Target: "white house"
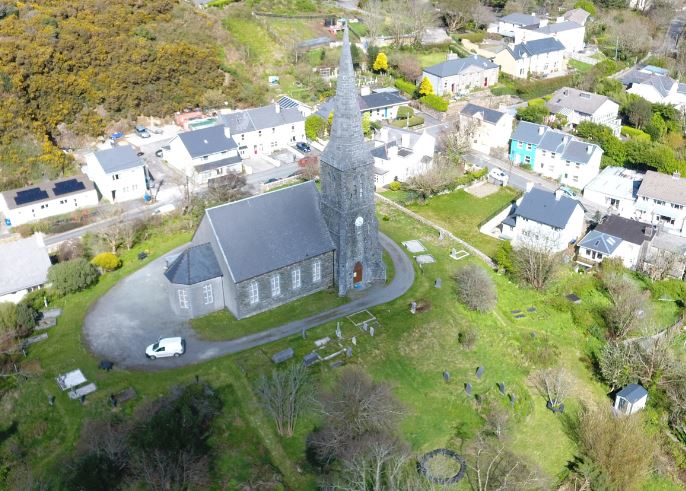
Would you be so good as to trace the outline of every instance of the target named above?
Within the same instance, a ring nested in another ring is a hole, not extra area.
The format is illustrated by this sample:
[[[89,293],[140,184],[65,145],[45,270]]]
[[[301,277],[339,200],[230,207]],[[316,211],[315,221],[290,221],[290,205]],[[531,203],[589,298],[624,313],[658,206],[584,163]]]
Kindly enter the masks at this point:
[[[653,171],[647,171],[637,191],[636,211],[638,219],[658,226],[666,231],[677,235],[686,236],[686,179],[682,178],[678,172],[672,175],[660,173]]]
[[[579,8],[575,8],[564,13],[561,20],[571,21],[575,22],[580,25],[585,26],[590,16],[589,12],[583,9]],[[559,17],[557,21],[560,21]]]
[[[604,208],[607,213],[616,214],[624,218],[637,219],[636,203],[638,190],[644,177],[643,173],[621,167],[606,167],[590,182],[583,189],[584,198]]]
[[[269,154],[292,145],[299,141],[305,141],[305,132],[304,125],[305,117],[299,108],[282,108],[278,103],[264,106],[221,115],[221,119],[228,132],[227,136],[231,136],[237,144],[240,156],[245,159],[255,155]]]
[[[83,175],[79,175],[48,182],[0,193],[0,212],[4,217],[7,225],[15,226],[50,217],[72,212],[79,209],[94,207],[98,205],[98,194],[92,181]]]
[[[286,95],[282,95],[276,102],[282,109],[297,109],[305,118],[312,114],[314,111],[312,107],[298,100]]]
[[[51,262],[41,234],[35,234],[25,239],[11,240],[0,242],[0,302],[7,302],[18,303],[27,293],[40,288],[47,282],[47,275]]]
[[[99,151],[86,155],[87,168],[86,172],[88,176],[95,184],[103,199],[116,203],[142,198],[146,195],[147,186],[145,165],[130,145],[123,145]]]
[[[674,105],[679,109],[683,111],[686,106],[686,84],[679,83],[668,75],[668,70],[650,65],[642,67],[636,66],[618,78],[627,88],[628,93],[637,95],[653,103],[661,103]]]
[[[378,133],[373,143],[375,147],[371,150],[375,163],[375,174],[374,179],[376,187],[380,188],[389,184],[394,181],[404,181],[413,176],[421,173],[431,166],[433,158],[436,138],[425,131],[420,134],[414,132],[384,127]]]
[[[372,91],[367,87],[363,87],[358,98],[358,104],[362,114],[369,114],[371,121],[375,121],[392,120],[397,118],[399,108],[403,106],[408,106],[410,101],[401,95],[397,89],[379,89]],[[329,115],[334,109],[334,98],[332,97],[321,104],[315,113],[325,120],[328,120]]]
[[[648,391],[640,385],[636,384],[629,384],[619,391],[615,397],[614,409],[618,412],[625,415],[630,415],[639,411],[645,407],[647,401]]]
[[[520,13],[512,13],[498,19],[498,22],[488,25],[488,32],[499,34],[508,37],[514,37],[519,30],[526,29],[536,29],[541,27],[547,25],[547,19],[540,18],[533,14],[531,15]]]
[[[609,127],[615,136],[619,136],[621,129],[621,120],[618,116],[619,105],[605,96],[568,87],[564,87],[554,92],[547,103],[547,107],[552,113],[562,115],[566,117],[569,125],[575,128],[581,122],[588,121]]]
[[[497,64],[477,55],[464,58],[453,58],[441,63],[425,68],[419,82],[425,77],[429,80],[434,90],[437,95],[454,94],[461,94],[466,93],[474,89],[490,87],[498,82],[499,68]]]
[[[506,153],[512,132],[514,119],[512,115],[508,113],[469,103],[459,112],[459,122],[460,128],[468,132],[469,136],[470,147],[474,150],[487,154],[489,154],[497,149],[501,149]]]
[[[579,243],[577,260],[581,265],[591,266],[601,262],[606,258],[620,258],[626,268],[635,269],[640,265],[650,242],[653,238],[655,233],[653,225],[621,217],[617,215],[608,215],[592,230],[583,237]]]
[[[572,242],[577,240],[583,231],[584,227],[584,209],[578,201],[566,196],[559,190],[554,192],[538,187],[531,187],[516,203],[510,213],[501,224],[501,237],[510,240],[513,246],[526,245],[556,252],[565,250]]]
[[[559,41],[551,37],[542,38],[511,45],[506,49],[498,52],[493,59],[494,63],[498,64],[503,72],[518,78],[526,78],[531,75],[545,77],[560,76],[566,74],[567,61],[565,57],[566,47]]]
[[[567,53],[571,53],[581,51],[585,48],[584,37],[585,39],[585,27],[582,25],[573,21],[564,20],[534,29],[528,28],[515,30],[514,43],[518,44],[530,41],[547,38],[552,38],[561,42],[564,46]]]
[[[165,160],[171,165],[179,170],[192,179],[195,184],[202,184],[213,178],[223,176],[230,172],[243,172],[242,159],[238,152],[238,146],[232,137],[228,135],[228,129],[221,125],[217,125],[201,129],[180,133],[171,140],[163,154]]]

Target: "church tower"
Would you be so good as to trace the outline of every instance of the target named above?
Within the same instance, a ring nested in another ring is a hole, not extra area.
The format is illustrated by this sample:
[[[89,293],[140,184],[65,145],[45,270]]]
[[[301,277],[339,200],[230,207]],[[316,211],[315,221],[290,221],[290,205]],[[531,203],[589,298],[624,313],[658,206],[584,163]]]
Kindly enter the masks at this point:
[[[352,288],[364,288],[377,280],[385,280],[386,273],[379,241],[378,222],[375,215],[374,186],[374,160],[364,140],[357,90],[350,49],[348,30],[346,22],[343,40],[334,106],[334,113],[329,142],[321,155],[320,164],[321,194],[321,211],[336,248],[336,269],[335,274],[339,295],[344,295]]]

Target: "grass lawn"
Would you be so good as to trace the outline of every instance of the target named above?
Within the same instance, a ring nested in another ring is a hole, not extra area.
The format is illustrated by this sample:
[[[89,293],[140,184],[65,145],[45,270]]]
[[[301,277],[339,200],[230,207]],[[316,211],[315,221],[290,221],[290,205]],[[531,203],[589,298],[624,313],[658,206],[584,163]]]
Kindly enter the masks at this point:
[[[342,305],[349,300],[345,297],[340,297],[334,290],[327,290],[318,292],[274,309],[270,311],[261,313],[238,321],[231,313],[225,310],[219,311],[191,321],[192,326],[201,338],[212,341],[234,339],[275,327],[288,322],[308,317],[317,313]]]
[[[427,53],[418,53],[415,55],[419,61],[422,68],[424,68],[446,61],[446,52],[429,52]]]
[[[593,65],[579,61],[574,59],[570,59],[568,62],[568,65],[576,70],[581,73],[585,73],[592,69]]]
[[[480,233],[479,228],[483,222],[501,210],[520,195],[519,191],[505,186],[492,195],[482,198],[478,198],[462,190],[430,198],[425,204],[413,204],[408,206],[409,209],[425,217],[446,228],[460,238],[492,257],[498,250],[501,241]],[[397,192],[386,192],[382,195],[399,202],[406,195],[402,190]]]
[[[281,47],[277,45],[262,26],[248,16],[237,16],[231,15],[224,18],[222,23],[236,43],[243,47],[244,51],[245,61],[270,65],[274,63],[275,59],[279,57],[281,52]]]

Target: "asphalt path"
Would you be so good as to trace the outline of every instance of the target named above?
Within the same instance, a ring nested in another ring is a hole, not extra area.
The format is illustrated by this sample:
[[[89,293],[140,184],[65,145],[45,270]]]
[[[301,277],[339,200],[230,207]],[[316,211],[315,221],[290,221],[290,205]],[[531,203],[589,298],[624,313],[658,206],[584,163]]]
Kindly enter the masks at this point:
[[[113,361],[118,367],[139,370],[161,370],[196,364],[218,357],[246,350],[288,337],[344,316],[391,301],[403,295],[413,284],[415,275],[412,261],[402,248],[385,235],[380,234],[380,242],[394,263],[395,275],[388,285],[371,287],[365,294],[345,304],[303,319],[297,320],[251,335],[228,341],[206,341],[199,338],[188,321],[180,318],[173,313],[169,305],[167,281],[163,275],[164,257],[158,258],[121,281],[98,300],[87,313],[83,328],[83,335],[87,347],[96,357]],[[187,351],[182,357],[148,360],[144,354],[145,348],[160,337],[168,337],[181,336],[187,340]]]

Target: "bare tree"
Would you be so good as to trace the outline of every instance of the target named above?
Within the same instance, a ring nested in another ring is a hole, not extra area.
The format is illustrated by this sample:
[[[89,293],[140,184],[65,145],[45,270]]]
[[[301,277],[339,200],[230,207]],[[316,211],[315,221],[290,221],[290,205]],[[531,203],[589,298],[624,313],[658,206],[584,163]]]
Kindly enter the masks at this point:
[[[660,281],[666,279],[677,267],[683,261],[682,257],[673,251],[661,250],[657,250],[649,255],[649,257],[644,261],[642,269],[647,274],[655,281]]]
[[[470,150],[470,139],[475,129],[474,124],[464,125],[457,124],[450,128],[445,130],[441,133],[437,143],[437,149],[440,153],[440,157],[448,160],[449,163],[458,166],[463,166],[465,157]]]
[[[206,489],[211,483],[208,457],[195,455],[191,451],[185,450],[178,452],[170,452],[160,449],[153,449],[152,451],[140,453],[132,463],[133,471],[133,484],[135,488],[142,484],[154,491],[166,491],[172,489]]]
[[[100,207],[98,211],[101,221],[105,222],[109,225],[98,231],[98,237],[106,244],[112,253],[116,253],[118,247],[121,245],[123,233],[126,226],[125,222],[124,211],[119,205],[106,205]]]
[[[598,357],[598,362],[601,375],[603,379],[611,388],[614,391],[617,387],[621,387],[631,382],[634,378],[634,372],[632,366],[632,352],[630,344],[620,342],[612,341],[604,346]]]
[[[632,370],[636,377],[645,385],[657,384],[661,386],[667,386],[673,383],[681,374],[677,367],[673,350],[675,344],[676,332],[668,330],[663,333],[650,337],[636,340],[631,343],[632,356],[631,358]]]
[[[413,41],[416,46],[421,45],[423,35],[426,29],[435,26],[437,18],[435,10],[431,3],[423,0],[405,0],[406,2],[408,15],[411,22],[411,26],[413,37]]]
[[[294,429],[299,416],[310,395],[310,386],[306,367],[298,363],[293,363],[281,370],[273,370],[270,377],[262,376],[258,385],[257,392],[265,408],[275,422],[277,431],[280,435],[289,437],[293,435]]]
[[[441,0],[436,4],[440,11],[440,15],[449,32],[456,32],[465,27],[473,18],[473,13],[479,4],[478,0]]]
[[[492,22],[496,21],[496,17],[492,9],[485,5],[479,2],[476,6],[472,12],[472,18],[474,22],[477,27],[485,26]]]
[[[319,161],[319,157],[312,156],[302,158],[298,162],[298,167],[300,175],[303,179],[310,180],[316,179],[319,175],[320,169]]]
[[[560,407],[571,390],[571,377],[565,369],[560,367],[541,370],[534,374],[536,385],[539,391],[547,400],[553,408]]]
[[[513,267],[517,275],[522,280],[537,289],[542,289],[555,277],[560,260],[560,255],[555,252],[555,245],[557,241],[557,237],[547,236],[535,236],[532,234],[522,234],[513,248],[512,257]]]
[[[365,7],[367,14],[364,18],[365,24],[367,28],[367,37],[369,42],[369,46],[374,46],[378,37],[382,34],[385,26],[386,18],[386,13],[381,0],[369,0]]]
[[[619,340],[638,328],[641,323],[646,322],[648,315],[647,311],[649,307],[646,296],[635,283],[620,272],[612,272],[603,276],[603,282],[611,303],[604,313],[611,337]]]
[[[497,293],[495,287],[491,278],[485,270],[476,264],[469,264],[458,269],[455,275],[458,297],[468,308],[482,312],[490,311],[495,306],[497,299]]]
[[[461,174],[460,168],[452,164],[447,159],[441,158],[435,158],[432,166],[422,173],[411,177],[406,184],[406,188],[410,191],[416,193],[420,200],[424,201],[429,197],[445,190],[452,189],[455,185],[455,181]]]
[[[412,34],[413,24],[413,20],[410,16],[409,4],[414,0],[388,0],[384,1],[386,14],[393,20],[389,25],[390,31],[394,39],[395,46],[399,46],[403,44],[403,38],[405,35]]]

